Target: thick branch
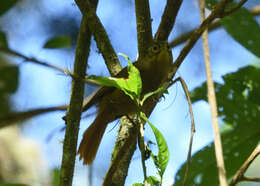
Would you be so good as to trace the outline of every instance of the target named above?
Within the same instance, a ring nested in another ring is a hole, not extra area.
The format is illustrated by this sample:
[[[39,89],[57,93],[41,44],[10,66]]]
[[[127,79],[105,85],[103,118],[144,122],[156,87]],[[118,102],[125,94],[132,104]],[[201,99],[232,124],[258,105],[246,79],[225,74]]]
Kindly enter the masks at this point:
[[[177,14],[182,3],[182,0],[167,0],[167,3],[165,8],[164,11],[159,27],[156,34],[155,35],[155,39],[158,40],[163,41],[167,41],[170,33],[172,31],[177,15]]]
[[[135,4],[136,20],[137,29],[138,47],[139,59],[140,59],[145,56],[152,40],[152,36],[151,19],[150,13],[149,0],[135,0]]]
[[[63,152],[61,169],[60,176],[60,186],[71,186],[73,177],[76,152],[78,136],[79,126],[81,115],[84,91],[84,82],[80,79],[84,79],[87,65],[87,61],[89,52],[91,33],[87,26],[87,19],[83,16],[80,28],[79,36],[78,36],[76,52],[74,66],[74,75],[79,78],[72,78],[72,86],[70,104],[67,112],[66,119],[66,131],[63,146]]]
[[[97,16],[96,13],[95,9],[92,5],[89,0],[75,0],[79,7],[83,15],[83,17],[86,17],[88,23],[87,27],[88,26],[91,32],[94,36],[94,38],[97,44],[97,46],[100,52],[101,52],[106,64],[109,71],[112,76],[115,76],[122,68],[119,61],[117,56],[112,46],[105,29],[100,20]]]

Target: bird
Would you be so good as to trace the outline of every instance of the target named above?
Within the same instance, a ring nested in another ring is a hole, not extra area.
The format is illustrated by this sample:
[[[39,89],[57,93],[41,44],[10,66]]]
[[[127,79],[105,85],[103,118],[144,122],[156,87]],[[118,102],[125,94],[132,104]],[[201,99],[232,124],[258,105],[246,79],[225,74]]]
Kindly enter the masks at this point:
[[[79,159],[83,159],[83,164],[88,165],[92,164],[94,160],[98,150],[100,143],[105,131],[108,124],[113,121],[125,115],[137,112],[137,106],[132,99],[122,91],[114,87],[101,87],[93,94],[83,101],[83,106],[82,111],[85,111],[92,106],[96,104],[98,109],[97,115],[95,119],[92,124],[88,127],[84,134],[78,149]],[[167,42],[153,40],[148,49],[146,54],[143,58],[139,59],[132,64],[140,71],[140,75],[142,80],[142,88],[141,97],[148,93],[156,90],[161,87],[164,82],[168,79],[168,76],[173,60],[171,49],[169,47]],[[123,68],[115,77],[122,78],[128,78],[128,73],[127,68]],[[144,102],[144,106],[149,103],[149,98]]]

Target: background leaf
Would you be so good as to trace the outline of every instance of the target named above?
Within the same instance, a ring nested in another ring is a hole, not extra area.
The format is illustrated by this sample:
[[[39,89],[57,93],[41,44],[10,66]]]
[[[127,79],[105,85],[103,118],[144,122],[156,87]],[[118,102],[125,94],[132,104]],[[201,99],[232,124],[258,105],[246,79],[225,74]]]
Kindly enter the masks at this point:
[[[5,93],[14,93],[16,90],[18,86],[18,80],[19,70],[17,66],[5,65],[0,67],[0,75],[1,73],[0,80],[0,92]]]
[[[235,12],[230,15],[223,18],[220,21],[222,25],[226,30],[234,39],[251,52],[257,56],[260,57],[260,27],[256,21],[253,16],[248,10],[244,8],[240,8],[239,10]]]
[[[8,46],[6,38],[6,34],[4,32],[0,31],[0,47],[2,47],[7,48]]]
[[[0,12],[0,16],[1,16],[15,5],[18,1],[19,0],[1,0]]]
[[[59,48],[70,47],[72,44],[71,38],[67,36],[58,36],[50,38],[44,45],[44,48],[54,49]]]
[[[220,21],[222,25],[225,29],[232,37],[234,39],[243,46],[251,52],[257,56],[260,57],[260,27],[257,22],[254,18],[252,14],[245,8],[241,7],[241,8],[230,15],[224,17],[224,18],[220,19]],[[211,9],[217,4],[217,0],[206,0],[206,4],[207,8]],[[226,10],[230,9],[236,5],[236,3],[230,3],[229,7]]]
[[[236,72],[227,74],[228,75],[223,76],[224,84],[216,84],[215,88],[217,96],[219,115],[228,129],[222,133],[222,140],[224,157],[227,173],[227,177],[230,178],[248,157],[260,140],[260,126],[258,121],[260,121],[260,112],[259,108],[260,102],[258,98],[260,91],[260,69],[253,66],[249,66],[240,69]],[[219,185],[218,182],[217,170],[213,142],[210,145],[197,152],[192,158],[188,185],[210,185],[215,186]],[[206,82],[201,87],[197,88],[192,92],[191,97],[192,101],[207,100],[207,95]],[[185,163],[179,170],[175,178],[176,185],[182,185],[185,169]]]

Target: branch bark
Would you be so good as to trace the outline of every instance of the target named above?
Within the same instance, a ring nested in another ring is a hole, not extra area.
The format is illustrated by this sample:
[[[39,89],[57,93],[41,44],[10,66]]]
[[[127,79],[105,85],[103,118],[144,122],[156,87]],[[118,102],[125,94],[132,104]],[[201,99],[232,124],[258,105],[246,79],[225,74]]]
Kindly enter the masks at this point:
[[[137,33],[138,45],[138,49],[139,59],[140,59],[145,56],[150,45],[152,41],[152,37],[151,18],[150,13],[149,0],[135,0],[135,5],[136,19]]]
[[[97,44],[97,46],[100,52],[101,52],[104,59],[107,67],[111,75],[114,76],[119,72],[122,68],[119,61],[117,56],[109,39],[105,29],[100,20],[96,14],[95,8],[89,0],[75,0],[80,9],[83,16],[84,18],[85,16],[88,23],[88,26],[91,32],[94,36],[94,38]]]
[[[88,26],[87,21],[87,17],[83,16],[78,37],[76,48],[76,52],[74,66],[74,70],[73,74],[75,78],[72,79],[72,83],[71,96],[69,107],[66,116],[66,129],[64,141],[63,146],[63,152],[59,186],[71,186],[73,177],[75,162],[77,144],[79,127],[81,117],[81,113],[83,101],[84,89],[84,81],[83,80],[85,76],[87,64],[87,60],[89,55],[90,42],[91,36],[91,32]],[[94,10],[96,10],[97,5],[97,1],[94,1]]]
[[[172,31],[178,12],[180,7],[182,3],[182,0],[167,0],[167,3],[165,8],[164,11],[159,27],[155,35],[155,39],[158,40],[163,41],[167,41],[170,33]]]
[[[244,175],[248,168],[258,155],[260,155],[260,144],[258,144],[258,145],[248,158],[235,174],[232,179],[229,185],[230,186],[235,186],[238,182],[243,181],[251,181],[260,182],[260,178],[257,178],[247,177]]]

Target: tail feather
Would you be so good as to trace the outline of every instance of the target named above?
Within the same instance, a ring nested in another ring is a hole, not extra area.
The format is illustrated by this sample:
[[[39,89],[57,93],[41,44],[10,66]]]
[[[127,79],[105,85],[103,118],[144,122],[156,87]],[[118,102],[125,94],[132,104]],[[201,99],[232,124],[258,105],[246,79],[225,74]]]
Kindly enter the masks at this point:
[[[95,120],[91,125],[84,133],[83,138],[81,142],[78,151],[79,156],[80,154],[80,161],[83,157],[83,164],[91,164],[95,158],[97,151],[104,133],[107,126],[108,122],[104,117],[102,118],[101,114],[98,114],[97,118]]]

